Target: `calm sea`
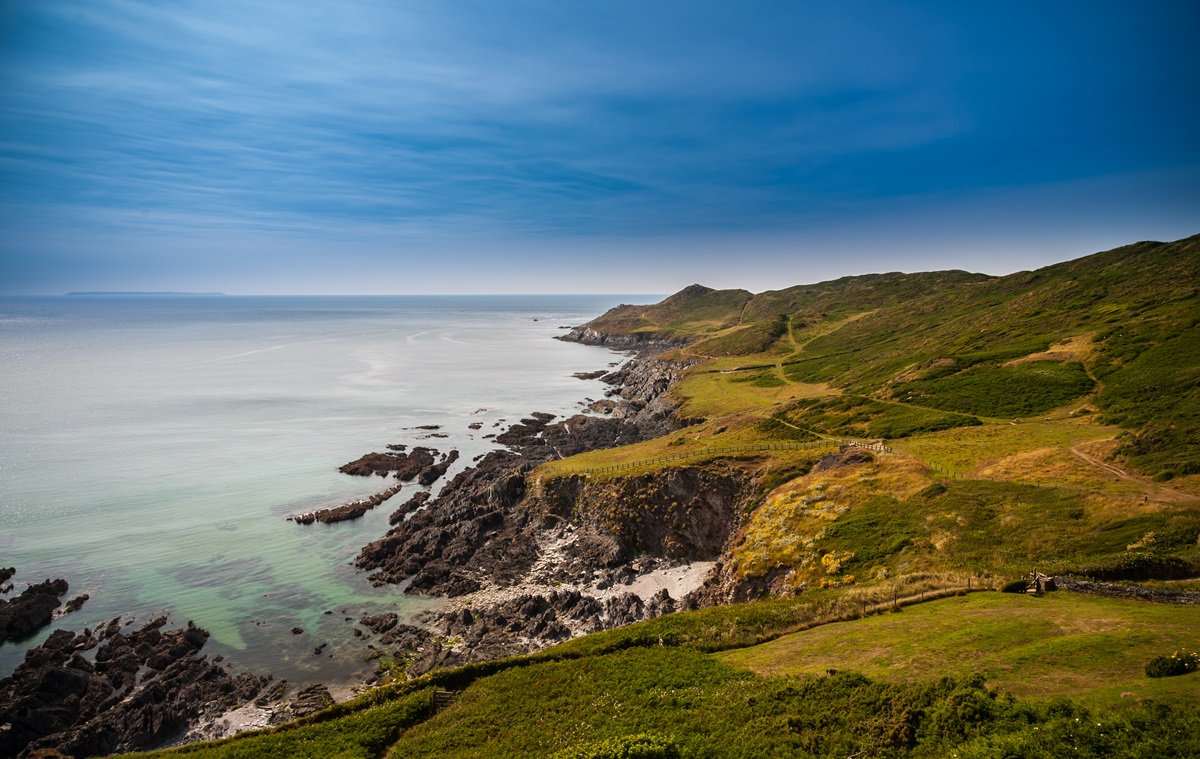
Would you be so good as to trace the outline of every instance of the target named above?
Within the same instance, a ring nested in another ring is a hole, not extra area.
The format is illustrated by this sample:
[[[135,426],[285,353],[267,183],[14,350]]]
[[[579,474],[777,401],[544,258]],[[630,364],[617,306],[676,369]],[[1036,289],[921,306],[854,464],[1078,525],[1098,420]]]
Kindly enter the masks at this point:
[[[573,378],[571,373],[602,368],[618,358],[608,351],[551,340],[564,326],[582,323],[622,300],[617,296],[73,297],[0,299],[0,566],[16,566],[16,592],[29,582],[60,576],[91,598],[82,610],[57,622],[75,631],[118,616],[129,620],[168,612],[176,622],[194,621],[214,634],[205,652],[224,655],[240,667],[300,681],[346,679],[369,668],[345,618],[388,608],[412,615],[429,604],[391,588],[375,589],[350,564],[360,546],[386,532],[388,513],[416,489],[408,488],[361,520],[333,525],[296,526],[285,517],[383,490],[387,480],[340,475],[337,466],[391,443],[423,444],[464,454],[450,476],[493,445],[482,437],[535,410],[572,414],[584,397],[601,398],[602,385]],[[0,646],[0,677],[12,671],[28,647],[43,640],[53,625],[31,640]],[[438,424],[445,439],[427,439],[426,424]],[[321,657],[312,652],[321,642],[331,644]]]

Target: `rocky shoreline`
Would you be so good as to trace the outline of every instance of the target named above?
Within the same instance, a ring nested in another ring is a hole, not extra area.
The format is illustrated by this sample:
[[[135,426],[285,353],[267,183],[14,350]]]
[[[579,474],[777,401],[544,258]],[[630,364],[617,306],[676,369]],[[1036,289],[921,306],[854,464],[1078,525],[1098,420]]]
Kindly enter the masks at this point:
[[[739,469],[716,467],[673,469],[660,474],[594,483],[577,476],[530,481],[530,473],[542,463],[585,452],[650,440],[683,427],[668,392],[689,364],[664,360],[644,351],[600,378],[611,387],[600,416],[582,414],[564,419],[535,412],[495,438],[507,448],[488,453],[475,466],[460,473],[408,518],[394,521],[388,534],[364,547],[355,562],[378,584],[403,584],[407,593],[448,598],[447,607],[419,616],[420,628],[389,619],[389,631],[376,641],[381,651],[406,663],[405,673],[412,677],[434,669],[538,650],[576,635],[603,630],[700,604],[702,589],[739,522],[742,507],[754,494],[753,484]],[[571,333],[559,338],[597,344],[591,335]],[[365,625],[364,635],[374,634],[377,620]]]
[[[639,353],[598,378],[610,386],[603,401],[591,401],[591,413],[562,418],[536,411],[494,437],[504,448],[489,451],[434,493],[430,488],[459,459],[459,452],[393,445],[344,465],[340,471],[357,476],[394,476],[398,482],[370,498],[291,517],[301,524],[358,518],[414,481],[424,487],[391,514],[388,533],[363,547],[354,563],[376,584],[401,584],[407,593],[446,598],[445,605],[407,625],[393,612],[362,615],[353,631],[379,659],[399,664],[408,677],[440,668],[537,650],[568,638],[672,612],[697,602],[687,595],[702,587],[731,533],[751,487],[738,472],[691,468],[599,487],[577,476],[530,483],[528,473],[547,461],[659,437],[681,427],[668,391],[688,366],[651,355],[669,346],[645,339],[629,345],[576,329],[558,338],[619,349],[639,348]],[[186,628],[168,630],[165,616],[135,628],[116,619],[96,631],[56,631],[0,684],[0,756],[26,756],[38,749],[56,749],[76,758],[213,738],[288,721],[333,703],[326,686],[313,684],[288,698],[288,683],[265,676],[233,672],[230,663],[200,654],[209,634],[189,622]],[[31,588],[11,605],[26,597],[43,625],[60,605],[67,584]],[[629,513],[612,514],[613,502],[624,503]]]

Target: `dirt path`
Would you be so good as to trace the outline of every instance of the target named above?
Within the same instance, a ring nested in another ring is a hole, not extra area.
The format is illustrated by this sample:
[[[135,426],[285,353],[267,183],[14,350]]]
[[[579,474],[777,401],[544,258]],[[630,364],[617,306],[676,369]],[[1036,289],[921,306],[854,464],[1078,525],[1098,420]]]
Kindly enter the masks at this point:
[[[1077,445],[1070,448],[1070,453],[1081,461],[1098,468],[1123,480],[1139,485],[1147,497],[1155,501],[1173,503],[1183,503],[1200,501],[1200,497],[1185,493],[1166,486],[1159,485],[1142,477],[1135,475],[1120,467],[1103,461],[1083,451]]]

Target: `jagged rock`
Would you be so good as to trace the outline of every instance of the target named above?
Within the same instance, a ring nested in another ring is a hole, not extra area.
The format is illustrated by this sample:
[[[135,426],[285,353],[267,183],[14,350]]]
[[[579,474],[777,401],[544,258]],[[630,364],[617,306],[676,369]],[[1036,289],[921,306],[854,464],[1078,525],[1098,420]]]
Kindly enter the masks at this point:
[[[290,521],[306,525],[314,522],[329,523],[335,523],[359,518],[381,503],[391,498],[403,488],[402,482],[368,498],[350,502],[337,507],[319,510],[295,516],[289,517]]]
[[[90,595],[85,593],[74,598],[67,602],[63,609],[63,614],[68,614],[77,611],[90,599]]]
[[[77,758],[154,748],[182,733],[201,719],[211,718],[252,699],[268,680],[244,673],[236,676],[199,654],[209,634],[189,623],[186,628],[163,631],[166,617],[154,620],[130,633],[120,633],[119,620],[113,620],[97,638],[89,629],[78,634],[56,629],[42,645],[31,649],[11,677],[0,680],[0,723],[9,726],[0,732],[0,756],[26,757],[41,749],[55,749]],[[80,654],[98,645],[93,662]]]
[[[389,524],[395,525],[401,522],[407,514],[415,511],[425,504],[433,494],[429,491],[425,490],[416,493],[389,516]]]
[[[305,688],[300,691],[290,705],[291,718],[296,719],[314,714],[327,708],[335,703],[326,686],[320,683],[316,683]]]
[[[415,447],[408,453],[397,451],[386,453],[369,453],[339,468],[341,473],[359,476],[368,476],[372,475],[385,476],[394,471],[398,480],[410,481],[424,470],[435,463],[436,450],[424,447]]]
[[[457,595],[478,589],[482,577],[501,585],[519,582],[539,556],[537,537],[542,521],[541,515],[516,508],[525,499],[525,473],[549,459],[646,440],[679,428],[672,415],[674,405],[666,391],[687,366],[650,357],[623,366],[621,398],[610,419],[579,415],[552,424],[553,414],[533,413],[495,438],[511,449],[489,452],[477,465],[457,474],[428,505],[405,520],[402,515],[386,536],[362,548],[355,565],[372,571],[375,584],[396,583],[412,578],[406,592]],[[612,545],[595,544],[611,554]]]
[[[0,568],[0,585],[2,585],[8,581],[15,573],[15,567],[8,567],[6,568]]]
[[[459,450],[452,450],[448,455],[444,456],[440,462],[431,466],[420,472],[417,478],[418,484],[425,487],[432,485],[435,481],[444,475],[449,468],[459,457]]]
[[[32,585],[15,598],[7,600],[0,599],[0,643],[10,639],[22,638],[47,625],[53,617],[54,612],[61,604],[60,597],[66,594],[69,588],[67,580],[55,579]]]
[[[366,615],[360,618],[359,622],[365,627],[373,633],[378,635],[386,632],[396,626],[399,622],[399,618],[397,614],[390,612],[372,616]]]

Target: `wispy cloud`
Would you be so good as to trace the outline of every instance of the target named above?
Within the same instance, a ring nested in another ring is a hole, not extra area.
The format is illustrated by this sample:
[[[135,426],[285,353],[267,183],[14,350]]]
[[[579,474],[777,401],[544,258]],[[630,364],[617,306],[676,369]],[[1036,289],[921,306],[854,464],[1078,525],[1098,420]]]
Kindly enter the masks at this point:
[[[0,13],[0,225],[36,243],[36,230],[66,225],[120,239],[247,235],[309,240],[376,239],[382,257],[390,240],[656,237],[772,230],[784,232],[856,220],[904,199],[914,200],[1200,163],[1200,145],[1178,122],[1200,114],[1194,98],[1140,103],[1152,113],[1128,114],[1151,78],[1157,93],[1183,88],[1199,67],[1194,59],[1161,60],[1150,34],[1170,34],[1189,13],[1182,3],[1152,22],[1118,4],[1091,6],[1078,38],[1046,36],[1050,20],[1030,11],[1006,13],[869,3],[822,7],[786,2],[719,3],[389,2],[47,0],[7,5]],[[1134,42],[1116,63],[1093,51],[1097,42],[1120,33]]]

